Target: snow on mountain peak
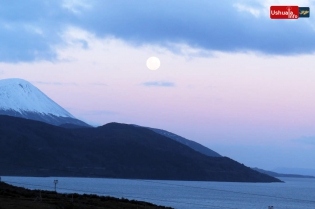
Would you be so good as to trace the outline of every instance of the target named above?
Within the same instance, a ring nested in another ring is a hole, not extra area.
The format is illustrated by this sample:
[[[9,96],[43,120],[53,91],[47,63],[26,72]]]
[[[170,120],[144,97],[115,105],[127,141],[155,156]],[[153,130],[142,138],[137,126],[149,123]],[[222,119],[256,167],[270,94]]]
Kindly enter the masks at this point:
[[[29,82],[25,80],[16,78],[6,79],[0,80],[0,110],[10,111],[10,110],[18,112],[22,114],[25,112],[32,112],[41,114],[46,115],[51,114],[57,116],[74,118],[72,115],[48,97],[42,92],[34,86]]]

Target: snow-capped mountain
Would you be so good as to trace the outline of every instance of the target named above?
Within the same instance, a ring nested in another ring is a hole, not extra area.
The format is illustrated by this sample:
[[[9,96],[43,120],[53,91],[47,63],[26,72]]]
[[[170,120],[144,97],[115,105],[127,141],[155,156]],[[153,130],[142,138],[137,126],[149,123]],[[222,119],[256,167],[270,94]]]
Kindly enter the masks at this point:
[[[21,79],[14,78],[10,79],[6,79],[0,80],[0,115],[6,115],[41,121],[54,125],[68,124],[67,123],[83,126],[89,126],[89,125],[77,119],[72,115],[48,97],[42,92],[37,88],[27,81]]]

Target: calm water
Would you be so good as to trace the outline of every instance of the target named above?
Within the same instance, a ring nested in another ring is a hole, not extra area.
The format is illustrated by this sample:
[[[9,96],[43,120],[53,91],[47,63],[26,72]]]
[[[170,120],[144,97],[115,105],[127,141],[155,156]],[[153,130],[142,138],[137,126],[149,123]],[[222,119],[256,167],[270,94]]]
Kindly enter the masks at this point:
[[[54,190],[53,180],[58,178],[57,191],[64,193],[91,193],[101,195],[107,195],[132,199],[148,201],[160,205],[170,206],[179,209],[208,209],[212,208],[251,209],[268,209],[268,206],[274,206],[274,209],[315,209],[315,179],[280,178],[287,183],[241,183],[219,182],[168,181],[138,180],[112,179],[86,178],[77,178],[51,177],[47,178],[27,177],[2,177],[2,181],[15,185],[33,189]]]

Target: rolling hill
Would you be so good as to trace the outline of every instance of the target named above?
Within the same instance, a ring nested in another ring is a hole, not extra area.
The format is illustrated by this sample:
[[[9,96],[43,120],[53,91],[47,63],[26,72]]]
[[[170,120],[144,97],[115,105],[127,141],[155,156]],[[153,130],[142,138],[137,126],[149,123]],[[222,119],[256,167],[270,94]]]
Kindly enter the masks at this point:
[[[111,123],[95,128],[81,128],[69,129],[52,125],[37,121],[7,116],[0,116],[0,175],[37,176],[70,176],[95,177],[149,179],[186,180],[215,181],[252,182],[280,182],[280,180],[253,170],[227,157],[211,157],[200,153],[183,144],[145,128],[125,124]]]

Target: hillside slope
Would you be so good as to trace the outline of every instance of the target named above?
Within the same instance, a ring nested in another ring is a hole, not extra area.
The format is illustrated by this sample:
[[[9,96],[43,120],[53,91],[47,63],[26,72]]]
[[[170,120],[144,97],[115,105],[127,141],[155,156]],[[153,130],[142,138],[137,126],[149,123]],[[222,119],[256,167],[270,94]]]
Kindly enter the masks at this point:
[[[124,124],[112,123],[96,128],[88,128],[68,129],[30,120],[6,116],[0,116],[0,175],[47,176],[70,176],[124,178],[151,179],[188,180],[219,181],[258,182],[280,182],[275,178],[255,171],[227,157],[212,157],[206,156],[184,145],[145,128],[140,128]]]
[[[194,141],[190,140],[187,139],[178,135],[161,129],[147,127],[143,127],[149,129],[159,134],[174,140],[183,144],[193,149],[194,150],[199,152],[208,156],[215,157],[222,157],[221,155],[214,151]],[[134,126],[138,127],[142,127],[140,126],[134,125]]]

